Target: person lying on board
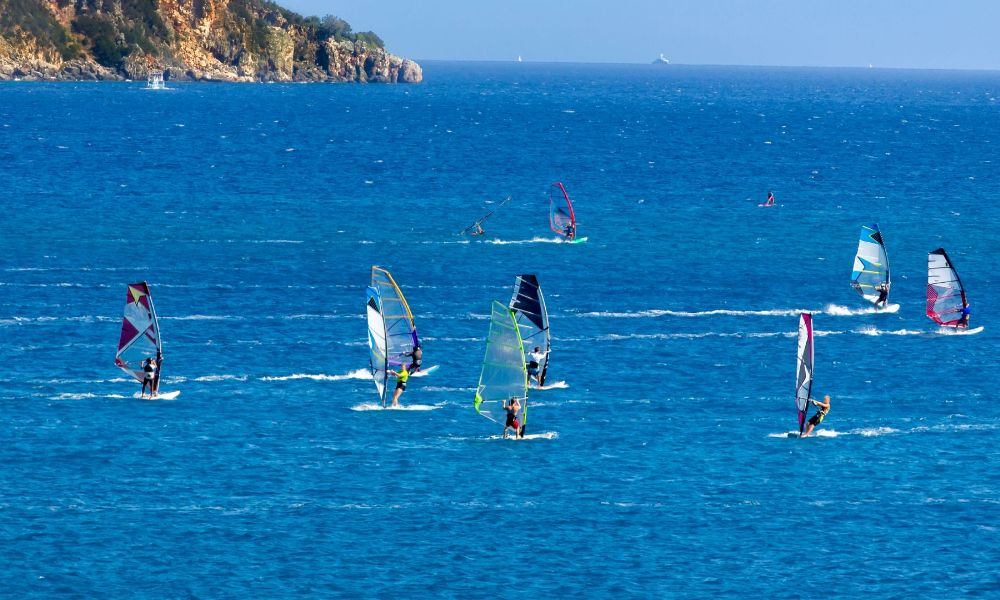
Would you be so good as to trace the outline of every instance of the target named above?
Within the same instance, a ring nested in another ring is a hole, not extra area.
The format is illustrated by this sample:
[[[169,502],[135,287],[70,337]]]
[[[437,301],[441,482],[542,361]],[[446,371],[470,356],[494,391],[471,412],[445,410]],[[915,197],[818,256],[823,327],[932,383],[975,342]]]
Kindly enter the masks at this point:
[[[411,356],[411,362],[407,369],[412,373],[416,373],[420,369],[422,362],[422,350],[418,343],[413,347],[412,351],[404,353],[403,356]]]
[[[518,418],[518,414],[521,408],[520,402],[518,397],[513,397],[507,402],[503,406],[506,412],[506,419],[503,431],[503,438],[508,439],[508,428],[514,428],[514,434],[518,437],[523,437],[523,429],[520,424]]]
[[[876,288],[879,292],[879,296],[875,303],[876,308],[880,303],[884,309],[887,304],[887,297],[889,292],[889,288],[886,283],[882,283]]]
[[[151,398],[153,397],[154,387],[154,380],[157,366],[152,357],[147,357],[142,364],[142,369],[144,373],[144,377],[142,383],[142,388],[139,396],[143,398],[148,386]]]
[[[811,399],[808,401],[819,408],[819,411],[812,416],[807,423],[807,427],[802,434],[801,437],[808,437],[817,425],[821,424],[830,409],[830,396],[825,394],[823,402]]]
[[[399,407],[399,402],[398,401],[403,392],[405,391],[408,378],[410,374],[407,369],[407,365],[403,364],[398,372],[396,371],[389,370],[389,373],[396,377],[396,384],[392,400],[392,407]]]
[[[969,324],[970,314],[970,310],[969,306],[965,306],[962,310],[962,314],[959,320],[956,325],[959,327],[968,328]]]

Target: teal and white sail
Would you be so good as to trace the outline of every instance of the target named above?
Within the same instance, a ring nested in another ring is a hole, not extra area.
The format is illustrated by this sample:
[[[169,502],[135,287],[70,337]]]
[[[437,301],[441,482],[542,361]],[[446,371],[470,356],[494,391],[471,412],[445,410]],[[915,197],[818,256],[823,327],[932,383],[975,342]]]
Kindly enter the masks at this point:
[[[859,237],[859,244],[855,259],[851,285],[864,299],[873,304],[878,304],[883,286],[886,291],[885,303],[887,303],[888,290],[891,284],[888,259],[882,235],[877,224],[863,225]]]
[[[378,392],[383,408],[386,403],[386,394],[389,366],[388,362],[386,325],[383,313],[381,297],[378,289],[374,287],[367,287],[367,307],[368,341],[370,352],[370,370]]]
[[[475,412],[501,425],[505,422],[504,404],[512,398],[518,398],[522,406],[521,424],[526,423],[527,405],[527,374],[521,336],[513,312],[501,303],[494,301],[492,305],[490,326],[481,374],[474,401]]]

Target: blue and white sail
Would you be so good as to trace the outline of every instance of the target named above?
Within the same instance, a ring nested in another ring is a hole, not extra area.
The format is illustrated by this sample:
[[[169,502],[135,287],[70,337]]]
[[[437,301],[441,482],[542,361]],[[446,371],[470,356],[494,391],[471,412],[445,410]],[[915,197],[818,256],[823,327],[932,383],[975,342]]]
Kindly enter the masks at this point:
[[[859,237],[858,249],[855,258],[851,285],[865,300],[875,305],[879,303],[882,290],[886,290],[886,296],[882,299],[887,305],[888,299],[888,293],[891,283],[888,259],[882,235],[878,224],[862,225]]]

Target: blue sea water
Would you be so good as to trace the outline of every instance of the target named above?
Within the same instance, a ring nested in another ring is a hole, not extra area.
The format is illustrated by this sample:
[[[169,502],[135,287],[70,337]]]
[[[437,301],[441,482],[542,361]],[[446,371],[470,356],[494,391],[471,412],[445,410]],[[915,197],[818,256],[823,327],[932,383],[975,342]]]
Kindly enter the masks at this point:
[[[431,63],[417,86],[171,84],[170,92],[146,92],[139,83],[1,83],[0,93],[0,594],[9,597],[710,597],[918,597],[991,596],[1000,589],[997,363],[998,165],[1000,74],[975,72]],[[536,272],[550,306],[553,344],[549,377],[566,388],[531,392],[528,431],[553,438],[503,442],[497,427],[471,410],[492,300],[508,300],[515,273]],[[367,366],[364,290],[373,263],[389,268],[407,296],[436,374],[413,380],[402,402],[437,407],[427,411],[356,410],[376,399]],[[127,282],[148,280],[162,321],[165,389],[182,391],[175,401],[144,402],[113,363]],[[923,315],[927,251],[946,247],[968,290],[977,335],[944,335]],[[892,260],[894,314],[871,314],[848,285],[860,224],[879,222]],[[820,437],[792,440],[797,318],[812,310],[817,333],[815,394],[833,397]],[[562,180],[574,200],[584,245],[559,244],[547,227],[547,187]],[[514,199],[488,222],[486,239],[470,241],[455,234],[508,194]],[[771,189],[780,206],[758,209]]]

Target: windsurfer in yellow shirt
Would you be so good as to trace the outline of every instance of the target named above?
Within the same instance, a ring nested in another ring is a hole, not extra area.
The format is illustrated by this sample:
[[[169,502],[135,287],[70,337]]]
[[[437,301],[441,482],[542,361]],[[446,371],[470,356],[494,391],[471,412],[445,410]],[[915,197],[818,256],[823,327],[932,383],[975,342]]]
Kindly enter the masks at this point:
[[[406,389],[406,385],[410,374],[406,364],[401,364],[399,372],[390,370],[388,371],[396,377],[396,384],[392,400],[392,407],[396,408],[399,406],[398,399]]]
[[[820,409],[808,420],[806,428],[800,437],[808,437],[817,425],[821,424],[830,409],[830,395],[825,395],[822,402],[810,399],[809,402],[818,407]]]

